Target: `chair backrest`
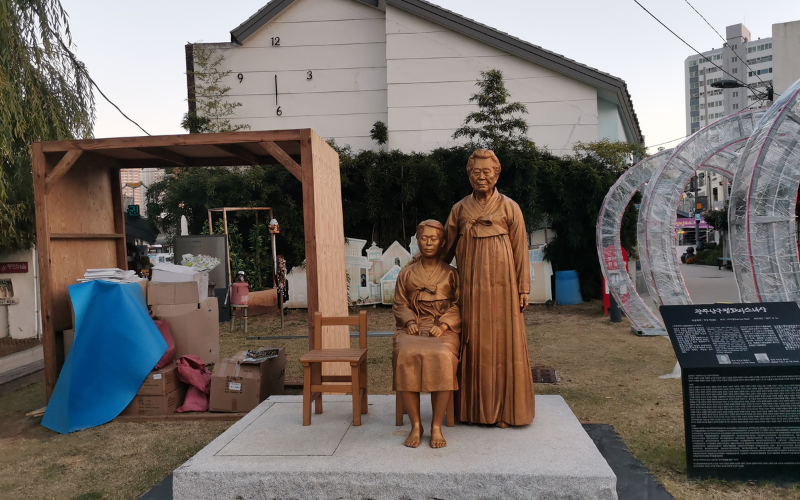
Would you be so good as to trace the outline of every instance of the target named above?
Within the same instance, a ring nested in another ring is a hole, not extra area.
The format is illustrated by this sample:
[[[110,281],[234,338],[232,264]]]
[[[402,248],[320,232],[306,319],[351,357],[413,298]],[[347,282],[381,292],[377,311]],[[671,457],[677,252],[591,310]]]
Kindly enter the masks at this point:
[[[332,317],[323,317],[319,311],[315,313],[314,337],[313,341],[314,349],[318,350],[322,349],[321,332],[323,326],[342,326],[359,325],[359,346],[363,349],[367,348],[367,312],[362,310],[358,316]]]

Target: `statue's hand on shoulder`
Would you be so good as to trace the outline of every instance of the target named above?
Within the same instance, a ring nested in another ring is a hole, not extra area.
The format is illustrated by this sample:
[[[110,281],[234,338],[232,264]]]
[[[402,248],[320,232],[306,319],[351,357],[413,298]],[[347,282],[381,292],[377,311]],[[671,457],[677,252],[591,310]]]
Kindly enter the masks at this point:
[[[412,321],[406,325],[407,333],[410,335],[419,335],[420,331],[418,326],[416,322]]]
[[[445,333],[449,328],[450,327],[446,324],[442,323],[441,325],[434,325],[429,332],[431,336],[435,337],[439,337]]]
[[[519,293],[520,303],[520,307],[521,311],[525,311],[527,308],[529,304],[529,298],[528,294],[522,293],[520,295]]]

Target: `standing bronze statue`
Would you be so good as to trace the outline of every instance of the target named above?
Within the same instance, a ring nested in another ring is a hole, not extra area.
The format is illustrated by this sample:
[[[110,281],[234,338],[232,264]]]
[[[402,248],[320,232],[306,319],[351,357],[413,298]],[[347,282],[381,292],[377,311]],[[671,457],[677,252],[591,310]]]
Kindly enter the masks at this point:
[[[529,425],[534,419],[534,389],[523,312],[527,308],[530,285],[530,277],[527,235],[521,210],[514,201],[494,189],[501,170],[500,162],[491,150],[477,149],[469,159],[466,169],[474,192],[454,205],[445,226],[447,246],[443,259],[448,263],[455,254],[459,277],[460,303],[462,315],[461,358],[458,413],[461,421],[470,423],[495,424],[500,427]]]
[[[401,398],[412,425],[410,433],[405,442],[406,446],[417,447],[420,443],[423,432],[420,419],[420,392],[430,392],[433,411],[430,445],[435,448],[447,446],[441,429],[448,402],[454,391],[458,389],[457,372],[461,325],[461,317],[458,305],[458,276],[453,268],[440,259],[445,243],[443,225],[436,220],[426,220],[419,224],[416,235],[420,252],[417,258],[402,269],[397,279],[393,308],[397,329],[393,342],[393,388]]]

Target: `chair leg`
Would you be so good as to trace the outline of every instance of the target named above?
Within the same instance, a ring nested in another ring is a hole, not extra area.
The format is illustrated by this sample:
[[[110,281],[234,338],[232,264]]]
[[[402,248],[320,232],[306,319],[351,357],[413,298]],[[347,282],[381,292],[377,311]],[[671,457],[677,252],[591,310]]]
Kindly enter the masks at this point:
[[[359,365],[355,364],[351,366],[351,376],[352,378],[351,383],[353,407],[353,426],[361,426],[361,410],[360,405],[361,401],[360,392],[360,377],[359,370],[360,372]]]
[[[309,426],[311,422],[311,388],[312,382],[311,371],[311,367],[307,364],[303,366],[304,375],[303,398],[303,426]]]
[[[448,404],[446,414],[446,427],[454,427],[455,425],[454,397],[454,392],[451,392],[450,399],[449,397]]]
[[[403,418],[404,412],[402,400],[402,391],[396,391],[396,426],[402,426],[404,422],[403,423]]]
[[[322,370],[322,363],[314,363],[310,366],[312,366],[311,378],[314,385],[320,385],[322,376],[321,372]],[[315,414],[322,414],[323,412],[322,392],[318,392],[314,398],[314,404]]]
[[[362,364],[362,369],[360,377],[363,388],[363,392],[361,402],[361,414],[368,414],[368,387],[367,366],[366,359]]]

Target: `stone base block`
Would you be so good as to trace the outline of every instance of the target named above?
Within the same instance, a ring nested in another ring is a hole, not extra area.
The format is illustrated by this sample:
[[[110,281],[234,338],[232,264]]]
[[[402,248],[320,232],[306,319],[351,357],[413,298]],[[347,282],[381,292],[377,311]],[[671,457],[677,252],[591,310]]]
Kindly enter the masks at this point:
[[[362,426],[352,427],[352,407],[350,396],[328,396],[324,398],[324,414],[312,414],[312,426],[302,427],[302,396],[272,396],[234,425],[174,472],[173,492],[175,500],[218,499],[390,499],[554,499],[607,500],[616,499],[616,477],[561,396],[536,396],[536,419],[529,427],[502,429],[487,426],[458,424],[443,431],[448,444],[446,448],[432,449],[429,445],[431,410],[428,396],[423,395],[422,415],[425,432],[420,448],[412,449],[402,445],[411,427],[406,416],[404,427],[397,427],[394,420],[395,398],[391,396],[369,396],[369,413],[362,416]]]

